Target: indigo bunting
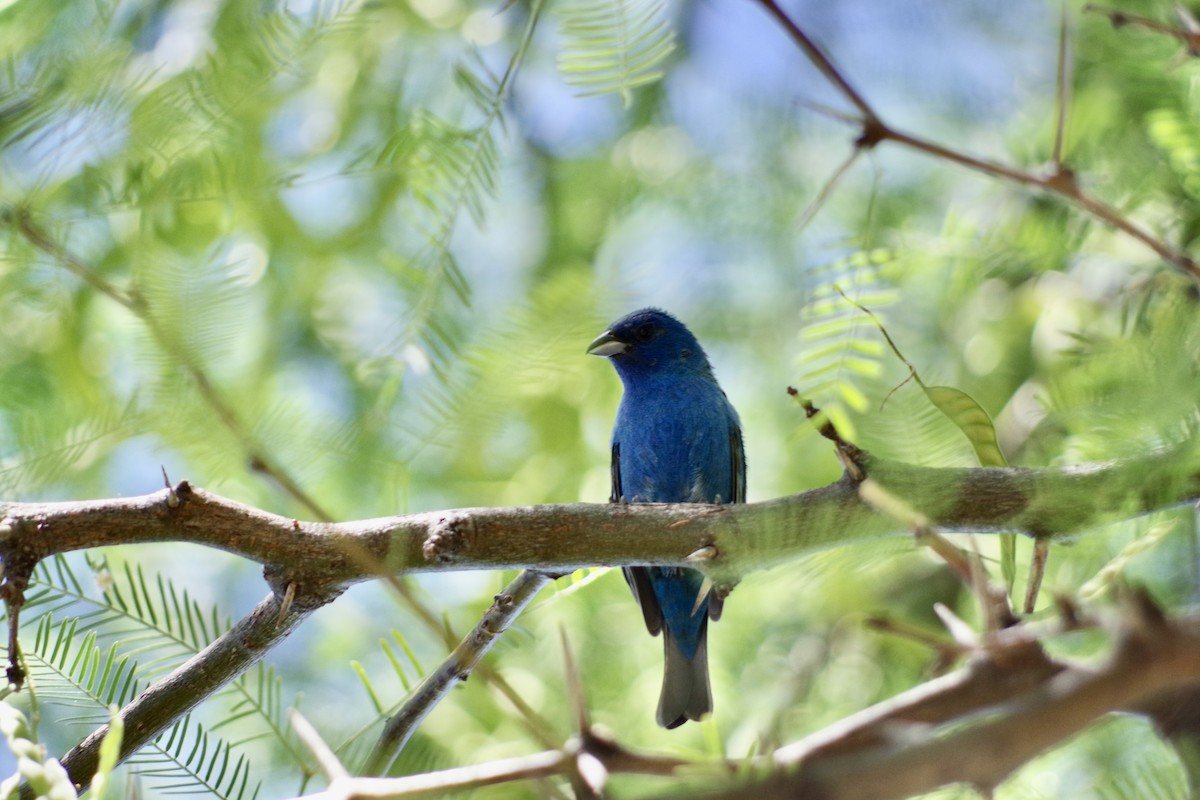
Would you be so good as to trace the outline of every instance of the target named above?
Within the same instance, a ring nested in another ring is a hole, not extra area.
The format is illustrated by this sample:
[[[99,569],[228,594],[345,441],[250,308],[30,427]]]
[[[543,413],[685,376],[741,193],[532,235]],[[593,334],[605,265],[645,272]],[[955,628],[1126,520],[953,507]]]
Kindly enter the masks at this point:
[[[663,311],[647,307],[619,319],[589,345],[587,353],[610,358],[625,388],[617,413],[612,440],[612,502],[745,502],[745,457],[738,415],[717,383],[705,353],[691,332],[680,321]],[[707,621],[719,619],[723,602],[710,592],[702,598],[703,574],[693,569],[670,567],[625,567],[624,576],[641,608],[647,628],[653,636],[663,632],[665,669],[656,722],[666,728],[675,728],[689,719],[697,720],[713,709],[707,663]]]

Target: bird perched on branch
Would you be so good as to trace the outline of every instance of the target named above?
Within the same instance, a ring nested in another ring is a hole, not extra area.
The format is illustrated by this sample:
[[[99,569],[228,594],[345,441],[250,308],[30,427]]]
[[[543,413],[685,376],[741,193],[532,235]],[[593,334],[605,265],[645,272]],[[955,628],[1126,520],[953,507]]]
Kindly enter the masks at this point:
[[[619,319],[589,345],[587,353],[609,358],[623,383],[624,393],[617,412],[612,441],[612,502],[745,502],[745,459],[739,417],[717,382],[704,352],[693,334],[679,321],[664,311],[647,307]],[[650,634],[664,636],[665,671],[657,716],[658,725],[673,729],[689,719],[697,720],[713,709],[707,663],[707,621],[719,619],[722,601],[707,590],[702,573],[692,569],[671,567],[629,567],[623,572],[640,606]]]

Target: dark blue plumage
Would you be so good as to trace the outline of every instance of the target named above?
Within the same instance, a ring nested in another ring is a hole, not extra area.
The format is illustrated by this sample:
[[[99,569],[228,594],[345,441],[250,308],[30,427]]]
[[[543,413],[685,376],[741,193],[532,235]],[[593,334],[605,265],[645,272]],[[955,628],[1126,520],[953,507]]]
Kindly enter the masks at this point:
[[[612,443],[613,502],[745,502],[745,461],[739,418],[716,381],[704,351],[689,330],[672,316],[658,309],[643,309],[621,318],[591,344],[588,353],[609,357],[625,388],[617,414]],[[670,729],[713,710],[707,668],[707,622],[720,617],[720,602],[714,597],[699,598],[704,576],[694,569],[639,567],[625,569],[625,577],[640,605],[650,634],[664,633],[665,674],[657,717],[659,724]]]

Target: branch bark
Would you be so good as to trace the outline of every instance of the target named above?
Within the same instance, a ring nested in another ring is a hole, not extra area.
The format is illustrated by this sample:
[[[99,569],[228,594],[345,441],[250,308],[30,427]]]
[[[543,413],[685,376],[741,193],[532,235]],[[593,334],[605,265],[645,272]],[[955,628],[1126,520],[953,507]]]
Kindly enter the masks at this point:
[[[1159,695],[1200,684],[1200,621],[1193,617],[1176,621],[1164,620],[1152,606],[1141,604],[1144,612],[1118,632],[1116,651],[1106,663],[1095,669],[1079,665],[1063,665],[1046,680],[1029,691],[1004,698],[998,715],[949,734],[937,729],[908,730],[908,736],[894,734],[889,741],[851,753],[840,753],[818,758],[800,742],[776,752],[775,763],[789,772],[763,786],[720,794],[726,798],[820,797],[826,800],[888,800],[926,792],[950,783],[968,783],[987,794],[1022,764],[1091,724],[1104,713],[1130,709]],[[978,703],[970,715],[976,717],[990,703]],[[947,720],[948,725],[963,725],[966,715]]]
[[[787,562],[814,550],[896,533],[899,523],[860,500],[857,482],[846,477],[828,486],[764,502],[718,506],[698,504],[575,504],[446,510],[339,523],[303,522],[256,509],[180,483],[172,506],[168,489],[139,497],[77,502],[37,503],[0,502],[0,556],[9,564],[90,547],[162,541],[190,542],[222,549],[270,566],[279,583],[341,586],[399,572],[529,568],[563,572],[590,566],[667,565],[699,567],[718,580],[732,580],[750,572]],[[863,473],[924,516],[932,526],[945,531],[1019,531],[1046,540],[1200,498],[1200,456],[1191,445],[1121,461],[1062,468],[926,468],[862,456]],[[710,548],[701,562],[687,558],[702,548]]]
[[[386,772],[418,726],[442,698],[476,668],[495,642],[552,577],[544,573],[525,570],[494,598],[493,604],[479,622],[439,667],[430,673],[412,693],[398,712],[390,717],[366,764],[365,774],[380,775]]]
[[[275,592],[235,628],[122,710],[127,735],[122,752],[131,753],[221,685],[248,668],[305,616],[352,583],[398,572],[525,567],[560,572],[593,565],[661,564],[700,567],[722,581],[793,559],[812,550],[895,533],[900,524],[861,500],[857,481],[846,478],[821,488],[770,501],[732,506],[673,504],[651,505],[579,504],[449,510],[341,523],[302,522],[276,515],[181,484],[143,497],[60,503],[0,503],[0,556],[6,564],[29,564],[52,555],[90,547],[165,540],[193,542],[223,549],[262,563]],[[1046,540],[1128,516],[1200,498],[1200,480],[1194,448],[1183,447],[1125,461],[1054,469],[987,468],[937,469],[861,457],[862,472],[944,530],[1021,530]],[[83,783],[94,769],[102,728],[63,759],[73,779]],[[706,557],[698,563],[687,558],[704,547]],[[19,587],[5,585],[6,595],[19,594]]]
[[[1132,593],[1124,604],[1125,617],[1112,629],[1116,644],[1113,654],[1096,668],[1047,658],[1040,647],[1044,629],[1032,624],[999,632],[963,670],[917,687],[747,765],[717,760],[704,764],[634,752],[588,729],[559,750],[418,775],[387,779],[351,777],[337,763],[326,769],[330,787],[303,800],[343,800],[369,797],[378,800],[439,796],[449,791],[554,776],[578,777],[592,771],[686,777],[708,775],[706,798],[820,798],[824,800],[887,800],[925,792],[953,783],[968,783],[988,792],[1028,760],[1087,726],[1104,714],[1118,710],[1142,713],[1200,685],[1200,616],[1168,620],[1146,597]],[[304,740],[318,753],[325,749],[311,730]],[[697,784],[684,796],[695,797]],[[732,784],[725,777],[738,772]]]

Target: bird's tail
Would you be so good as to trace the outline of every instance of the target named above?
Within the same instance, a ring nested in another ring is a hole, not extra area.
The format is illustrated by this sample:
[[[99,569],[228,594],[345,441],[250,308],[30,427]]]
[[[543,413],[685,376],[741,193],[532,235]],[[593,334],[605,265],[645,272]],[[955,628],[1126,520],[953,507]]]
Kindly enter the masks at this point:
[[[676,643],[669,627],[663,625],[665,665],[664,677],[657,714],[657,721],[660,726],[670,729],[680,726],[687,720],[698,720],[704,715],[711,712],[713,707],[708,672],[707,649],[707,616],[703,621],[694,658],[688,659]]]

